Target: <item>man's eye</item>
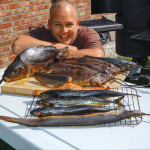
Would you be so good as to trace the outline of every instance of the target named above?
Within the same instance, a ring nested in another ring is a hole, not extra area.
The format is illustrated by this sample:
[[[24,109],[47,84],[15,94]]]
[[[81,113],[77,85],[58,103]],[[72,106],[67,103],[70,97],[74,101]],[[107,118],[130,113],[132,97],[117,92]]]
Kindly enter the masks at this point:
[[[67,24],[67,27],[69,27],[73,26],[73,24]]]
[[[55,26],[60,26],[60,24],[55,24]]]

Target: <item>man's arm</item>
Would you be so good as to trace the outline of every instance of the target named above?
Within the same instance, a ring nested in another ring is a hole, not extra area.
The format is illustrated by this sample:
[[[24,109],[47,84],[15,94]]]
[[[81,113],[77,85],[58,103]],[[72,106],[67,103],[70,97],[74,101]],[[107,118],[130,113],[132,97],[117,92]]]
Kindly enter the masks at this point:
[[[74,57],[79,58],[77,57],[82,57],[86,55],[87,55],[95,57],[104,57],[105,55],[104,50],[99,48],[90,48],[88,49],[83,49],[76,51],[70,51],[70,54],[68,58]]]
[[[40,40],[39,40],[30,36],[24,35],[22,35],[20,36],[16,39],[15,40],[13,43],[12,48],[13,53],[17,55],[23,51],[24,50],[30,47],[42,45],[47,46],[53,45],[49,42],[44,41]]]
[[[49,46],[53,45],[54,46],[58,49],[60,49],[66,46],[68,46],[68,50],[71,51],[76,51],[78,50],[77,47],[63,44],[59,43],[50,42],[39,40],[33,37],[26,35],[22,35],[18,37],[14,42],[12,46],[12,50],[14,54],[18,55],[20,53],[24,50],[30,47],[42,45],[45,46]]]
[[[60,49],[64,47],[64,46],[68,46],[68,51],[69,49],[70,54],[68,58],[73,58],[71,57],[77,58],[82,57],[86,55],[97,57],[104,57],[105,55],[103,47],[101,48],[103,49],[99,48],[90,48],[82,49],[78,50],[77,47],[69,45],[65,45],[60,43],[53,43],[53,47],[54,46],[58,49]]]
[[[74,57],[82,57],[86,55],[88,55],[98,57],[104,57],[104,50],[99,48],[94,48],[84,49],[78,50],[77,47],[63,44],[59,43],[48,42],[46,41],[39,40],[30,36],[26,35],[22,35],[18,37],[14,42],[12,46],[12,50],[14,54],[18,55],[20,53],[24,50],[30,47],[42,45],[46,46],[50,46],[52,45],[56,47],[58,49],[60,49],[66,46],[68,46],[68,49],[70,53],[69,58]]]

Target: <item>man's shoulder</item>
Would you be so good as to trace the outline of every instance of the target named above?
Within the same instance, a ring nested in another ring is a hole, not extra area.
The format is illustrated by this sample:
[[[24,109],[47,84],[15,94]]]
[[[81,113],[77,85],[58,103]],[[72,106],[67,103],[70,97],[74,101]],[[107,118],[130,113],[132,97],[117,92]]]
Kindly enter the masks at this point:
[[[79,30],[83,31],[81,30],[85,31],[88,30],[92,30],[94,29],[84,26],[79,26]]]
[[[87,33],[85,32],[92,33],[90,32],[94,33],[98,33],[92,28],[91,28],[84,26],[79,26],[79,31],[78,29],[79,33],[85,33],[83,32]]]
[[[31,27],[30,31],[31,29],[31,31],[34,30],[48,30],[48,26],[40,24],[41,25]]]

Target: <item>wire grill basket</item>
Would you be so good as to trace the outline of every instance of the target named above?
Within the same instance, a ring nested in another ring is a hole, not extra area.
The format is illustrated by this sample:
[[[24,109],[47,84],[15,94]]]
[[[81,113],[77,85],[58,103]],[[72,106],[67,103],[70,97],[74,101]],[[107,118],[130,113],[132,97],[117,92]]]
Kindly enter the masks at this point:
[[[132,88],[124,87],[122,88],[113,88],[109,90],[114,91],[116,91],[129,94],[130,95],[127,95],[121,100],[122,104],[126,107],[119,107],[116,104],[112,103],[108,105],[104,105],[103,107],[105,108],[105,107],[109,109],[110,108],[112,109],[118,107],[118,111],[119,110],[126,110],[131,111],[138,110],[140,111],[139,97],[137,92],[136,89]],[[117,126],[134,125],[138,125],[142,120],[142,116],[138,116],[140,117],[132,117],[129,119],[124,119],[124,120],[112,123],[104,124],[99,125],[103,127],[106,126]],[[36,98],[32,98],[34,99],[32,100],[30,106],[29,104],[26,112],[25,115],[26,118],[38,118],[30,114],[30,110],[31,112],[34,108],[35,109],[40,107],[36,105],[36,101],[40,98],[37,97]],[[114,100],[120,97],[114,97],[112,98],[110,99],[112,100]],[[115,111],[114,109],[113,111]]]

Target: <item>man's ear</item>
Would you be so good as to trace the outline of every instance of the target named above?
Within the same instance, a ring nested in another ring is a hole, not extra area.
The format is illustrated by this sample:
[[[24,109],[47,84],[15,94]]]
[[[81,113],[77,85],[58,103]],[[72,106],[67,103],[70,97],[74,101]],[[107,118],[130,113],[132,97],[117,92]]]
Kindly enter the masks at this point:
[[[48,27],[50,31],[50,19],[48,19]]]
[[[77,19],[77,24],[79,27],[79,19]]]

